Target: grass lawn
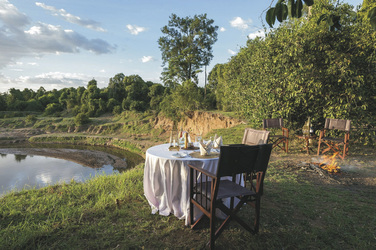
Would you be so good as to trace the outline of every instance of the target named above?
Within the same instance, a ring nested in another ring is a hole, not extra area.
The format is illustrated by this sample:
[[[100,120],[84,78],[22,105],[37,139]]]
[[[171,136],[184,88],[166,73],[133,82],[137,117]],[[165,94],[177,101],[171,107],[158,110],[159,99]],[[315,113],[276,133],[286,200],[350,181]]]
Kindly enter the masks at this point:
[[[203,249],[209,238],[208,226],[198,230],[192,230],[184,225],[184,220],[179,220],[173,216],[152,215],[147,201],[143,195],[143,164],[129,171],[111,176],[100,176],[83,183],[73,183],[51,186],[41,189],[11,193],[0,199],[0,249],[125,249],[134,248],[157,249]],[[265,181],[265,187],[261,210],[261,225],[259,234],[253,236],[244,230],[235,222],[231,222],[216,242],[217,249],[374,249],[376,245],[376,203],[374,187],[355,185],[351,186],[329,181],[325,182],[318,182],[319,176],[296,167],[288,157],[280,157],[273,155]],[[243,209],[240,216],[247,217],[253,210]]]

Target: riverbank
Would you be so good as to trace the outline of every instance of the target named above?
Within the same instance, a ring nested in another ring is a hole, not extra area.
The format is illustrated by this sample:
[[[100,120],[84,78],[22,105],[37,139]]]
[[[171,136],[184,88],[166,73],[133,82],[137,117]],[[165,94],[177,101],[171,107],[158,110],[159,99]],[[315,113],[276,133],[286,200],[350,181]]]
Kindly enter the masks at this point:
[[[0,249],[44,248],[61,249],[115,249],[143,248],[148,249],[173,249],[204,248],[208,239],[209,229],[205,225],[199,230],[192,230],[184,225],[184,221],[172,216],[163,216],[151,213],[150,207],[143,194],[143,163],[134,168],[118,174],[96,177],[84,183],[72,182],[68,184],[54,185],[38,190],[31,190],[12,193],[0,199]],[[277,150],[273,151],[265,180],[264,193],[262,200],[261,223],[259,235],[252,235],[242,229],[235,223],[231,223],[217,241],[217,246],[221,249],[265,248],[265,241],[268,248],[287,248],[340,249],[372,249],[375,245],[375,226],[376,216],[374,212],[376,179],[375,154],[374,149],[361,146],[352,145],[350,156],[340,163],[348,166],[348,170],[337,176],[319,174],[306,168],[301,164],[314,157],[300,152],[301,145],[292,140],[289,155]],[[54,144],[61,142],[67,143],[115,146],[121,148],[131,147],[144,153],[148,146],[162,142],[165,138],[135,137],[131,140],[101,136],[87,136],[79,134],[33,134],[27,138]],[[244,127],[212,131],[222,136],[226,143],[240,142]],[[240,210],[240,217],[249,218],[252,210]],[[9,141],[17,141],[20,137],[16,137],[8,131]],[[9,142],[9,146],[17,146],[17,142]]]
[[[51,157],[68,160],[85,166],[96,168],[100,168],[104,165],[110,165],[116,168],[123,169],[127,168],[127,163],[125,160],[111,154],[99,151],[88,150],[70,149],[42,148],[11,148],[1,149],[0,147],[0,154],[6,154],[29,155],[37,155]]]
[[[133,152],[142,156],[143,155],[142,146],[137,147],[135,143],[126,142],[121,139],[109,137],[91,136],[75,134],[71,134],[51,133],[47,134],[40,130],[34,129],[27,129],[0,129],[0,154],[38,155],[68,160],[88,167],[99,168],[105,165],[111,165],[115,168],[124,169],[128,167],[127,161],[121,157],[105,152],[97,150],[61,148],[53,148],[49,145],[65,144],[76,145],[89,145],[102,146],[108,148],[118,148]],[[30,146],[30,141],[37,145],[44,142],[47,146],[44,148],[34,147]],[[28,147],[24,147],[25,143],[29,145]]]

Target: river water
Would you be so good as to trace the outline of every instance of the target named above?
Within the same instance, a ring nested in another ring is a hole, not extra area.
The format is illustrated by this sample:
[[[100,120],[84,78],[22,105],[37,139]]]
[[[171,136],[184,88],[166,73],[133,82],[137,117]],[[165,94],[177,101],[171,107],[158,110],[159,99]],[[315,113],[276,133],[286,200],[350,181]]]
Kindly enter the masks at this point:
[[[101,174],[110,174],[118,172],[110,165],[106,165],[101,168],[91,168],[72,162],[66,160],[42,156],[33,156],[8,154],[6,155],[2,154],[0,158],[0,197],[12,190],[18,191],[24,189],[39,188],[47,186],[51,184],[61,183],[63,182],[68,183],[72,180],[78,182],[82,182],[95,176]]]
[[[0,197],[11,191],[19,191],[23,189],[28,189],[39,188],[64,182],[68,183],[72,180],[79,182],[83,182],[98,175],[106,175],[120,172],[111,165],[105,165],[100,168],[94,168],[86,166],[66,160],[43,156],[33,155],[9,154],[0,154]],[[101,151],[106,151],[122,158],[127,161],[127,164],[130,168],[140,163],[144,159],[140,156],[129,152],[129,151],[114,149],[111,153],[111,149],[100,147],[96,147],[95,149]],[[55,147],[61,148],[61,145],[56,146],[49,145],[50,148]],[[82,149],[93,148],[81,146],[78,148]],[[64,148],[69,148],[69,146],[65,146]]]

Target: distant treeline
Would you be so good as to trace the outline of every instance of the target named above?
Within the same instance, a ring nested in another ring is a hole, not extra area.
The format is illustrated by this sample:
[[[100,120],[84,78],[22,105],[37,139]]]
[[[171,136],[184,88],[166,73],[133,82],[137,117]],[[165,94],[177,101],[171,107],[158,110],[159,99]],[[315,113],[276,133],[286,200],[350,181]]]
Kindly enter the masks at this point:
[[[87,87],[55,89],[47,92],[42,86],[36,91],[26,88],[22,90],[11,88],[8,93],[4,93],[0,94],[0,111],[27,111],[42,112],[46,116],[60,116],[84,114],[89,117],[96,117],[106,113],[119,114],[124,111],[129,110],[142,112],[149,110],[154,110],[158,112],[163,112],[172,118],[178,117],[181,111],[202,108],[215,108],[215,101],[213,98],[209,101],[204,101],[205,90],[197,86],[189,81],[173,91],[168,87],[148,81],[145,82],[140,76],[136,75],[125,76],[122,72],[109,79],[108,87],[104,88],[98,88],[97,81],[93,79],[89,81]],[[207,96],[212,96],[208,91]],[[176,106],[182,105],[181,109]]]

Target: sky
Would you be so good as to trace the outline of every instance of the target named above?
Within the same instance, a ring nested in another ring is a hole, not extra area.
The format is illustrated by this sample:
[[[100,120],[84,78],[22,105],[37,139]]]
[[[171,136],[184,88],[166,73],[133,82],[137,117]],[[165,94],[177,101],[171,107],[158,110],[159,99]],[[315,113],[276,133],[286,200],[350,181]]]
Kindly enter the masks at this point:
[[[136,74],[146,81],[161,83],[160,77],[163,69],[162,65],[161,52],[158,46],[158,40],[163,34],[160,29],[167,24],[172,13],[180,17],[187,17],[206,13],[208,18],[214,20],[214,25],[218,26],[218,39],[213,48],[213,58],[208,67],[208,73],[215,64],[228,62],[249,39],[265,35],[265,12],[273,0],[145,0],[43,0],[37,1],[27,0],[0,0],[0,93],[8,92],[10,88],[22,89],[26,88],[37,90],[42,86],[47,90],[84,86],[92,79],[96,80],[99,88],[107,87],[110,78],[121,72],[126,76]],[[362,0],[348,0],[343,2],[358,6]],[[202,73],[199,78],[199,85],[203,87],[204,77]]]

